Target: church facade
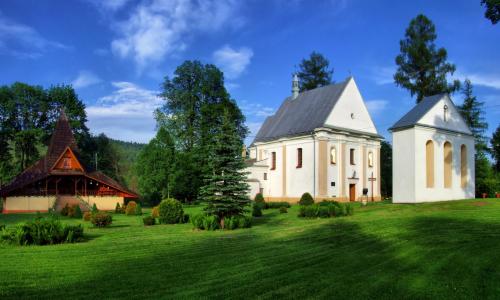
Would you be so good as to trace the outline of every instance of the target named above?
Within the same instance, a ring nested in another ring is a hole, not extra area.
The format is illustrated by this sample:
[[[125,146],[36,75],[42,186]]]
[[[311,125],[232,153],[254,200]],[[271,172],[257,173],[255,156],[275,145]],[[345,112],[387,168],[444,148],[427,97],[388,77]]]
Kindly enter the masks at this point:
[[[448,94],[440,94],[425,98],[390,128],[393,139],[393,203],[408,203],[427,202],[475,198],[475,159],[474,137]]]
[[[292,85],[292,96],[286,98],[276,113],[265,120],[249,149],[249,158],[247,162],[248,182],[251,187],[250,197],[254,197],[256,193],[262,193],[266,201],[282,201],[297,202],[303,193],[308,192],[318,201],[324,199],[343,201],[380,201],[380,142],[382,138],[377,131],[355,82],[351,77],[342,82],[299,93],[297,76],[295,76]]]

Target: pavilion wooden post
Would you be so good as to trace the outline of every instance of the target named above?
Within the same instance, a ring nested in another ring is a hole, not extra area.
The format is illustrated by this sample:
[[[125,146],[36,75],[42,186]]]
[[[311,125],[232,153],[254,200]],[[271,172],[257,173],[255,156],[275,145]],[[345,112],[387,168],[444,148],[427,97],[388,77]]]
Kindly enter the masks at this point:
[[[76,178],[75,181],[75,195],[79,194],[78,193],[77,190],[77,186],[79,182],[81,179],[80,178]]]
[[[56,179],[56,196],[58,196],[58,184],[61,180],[61,178],[57,178],[59,179]]]
[[[368,180],[371,182],[371,200],[373,203],[374,199],[374,181],[376,181],[376,178],[373,177],[373,173],[372,171],[371,176]]]

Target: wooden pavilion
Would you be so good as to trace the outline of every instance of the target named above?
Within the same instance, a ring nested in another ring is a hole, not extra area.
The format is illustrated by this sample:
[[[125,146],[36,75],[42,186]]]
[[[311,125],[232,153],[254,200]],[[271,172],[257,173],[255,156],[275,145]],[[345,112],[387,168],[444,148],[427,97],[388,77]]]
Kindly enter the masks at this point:
[[[0,189],[0,195],[3,200],[3,209],[4,213],[39,211],[46,211],[50,208],[60,209],[66,204],[78,204],[84,209],[95,203],[99,209],[109,210],[114,209],[116,203],[122,204],[125,198],[138,198],[137,194],[129,190],[108,176],[83,164],[80,158],[80,152],[73,134],[67,117],[64,112],[61,112],[51,139],[46,156],[14,178],[10,183]]]

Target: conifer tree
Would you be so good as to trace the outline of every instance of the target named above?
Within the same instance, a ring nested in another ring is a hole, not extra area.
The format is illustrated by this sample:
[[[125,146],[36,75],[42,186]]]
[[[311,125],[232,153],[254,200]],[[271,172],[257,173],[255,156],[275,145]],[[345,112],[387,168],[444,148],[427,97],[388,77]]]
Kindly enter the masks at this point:
[[[463,86],[462,91],[464,98],[464,102],[459,108],[461,114],[467,124],[472,132],[474,136],[475,140],[475,146],[476,152],[482,152],[487,151],[487,145],[486,138],[484,135],[485,129],[487,131],[488,125],[484,118],[484,113],[482,110],[483,102],[478,101],[476,97],[473,94],[473,87],[471,82],[469,79],[465,79]]]
[[[396,57],[396,63],[399,67],[394,75],[395,84],[409,90],[411,95],[417,95],[416,101],[417,105],[424,97],[442,93],[451,93],[459,89],[460,83],[457,79],[449,84],[446,78],[448,74],[453,74],[455,70],[455,65],[447,62],[447,51],[443,48],[436,49],[436,46],[434,42],[437,37],[434,24],[425,16],[421,14],[412,19],[406,31],[404,39],[400,41],[400,49],[401,53]]]
[[[313,51],[308,59],[303,59],[299,66],[300,69],[297,75],[299,79],[299,87],[301,92],[330,84],[332,80],[333,69],[329,69],[329,61],[321,54]]]
[[[205,184],[200,191],[200,198],[208,204],[205,210],[208,214],[215,215],[219,218],[221,227],[224,228],[224,218],[232,216],[241,215],[245,212],[245,208],[250,202],[247,193],[249,187],[246,181],[246,175],[243,171],[245,166],[241,151],[242,141],[226,110],[222,119],[222,125],[220,129],[214,136],[215,142],[212,147],[212,155],[209,161],[210,175],[207,176]]]
[[[495,168],[496,172],[500,174],[500,125],[499,125],[496,130],[493,134],[491,141],[491,149],[492,155],[495,161]]]

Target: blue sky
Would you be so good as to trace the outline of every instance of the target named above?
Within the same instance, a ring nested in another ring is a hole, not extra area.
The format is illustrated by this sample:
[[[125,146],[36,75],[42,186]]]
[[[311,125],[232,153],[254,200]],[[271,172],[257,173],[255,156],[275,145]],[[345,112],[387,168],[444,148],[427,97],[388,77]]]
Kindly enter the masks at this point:
[[[473,81],[477,97],[485,103],[486,116],[490,126],[488,136],[500,123],[500,24],[495,26],[486,19],[479,0],[449,1],[420,0],[416,1],[370,1],[354,0],[302,1],[298,0],[278,1],[251,0],[247,1],[219,0],[214,1],[164,0],[111,0],[33,1],[3,0],[0,4],[0,85],[19,81],[46,86],[64,83],[73,85],[86,105],[89,121],[88,125],[93,133],[103,132],[114,138],[130,141],[147,142],[154,134],[156,126],[151,112],[163,102],[156,97],[164,77],[171,74],[184,60],[196,59],[219,66],[226,74],[226,86],[247,117],[247,124],[252,131],[249,142],[265,118],[276,110],[291,90],[291,75],[301,60],[315,50],[325,55],[334,69],[334,81],[341,81],[353,74],[380,133],[390,139],[387,129],[415,104],[408,92],[395,86],[392,79],[395,68],[394,59],[399,51],[399,43],[410,20],[422,12],[437,25],[437,45],[447,48],[449,60],[458,66],[454,77],[462,80],[467,77]],[[451,96],[458,105],[463,101],[460,93]]]

